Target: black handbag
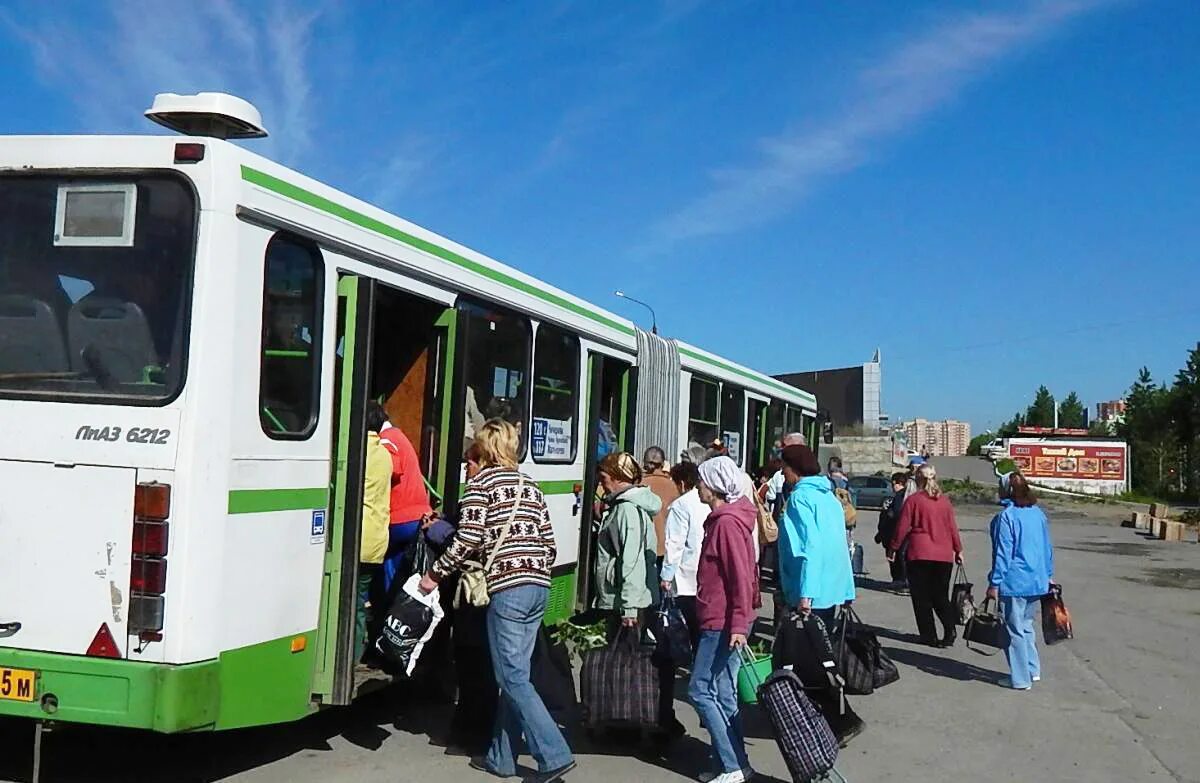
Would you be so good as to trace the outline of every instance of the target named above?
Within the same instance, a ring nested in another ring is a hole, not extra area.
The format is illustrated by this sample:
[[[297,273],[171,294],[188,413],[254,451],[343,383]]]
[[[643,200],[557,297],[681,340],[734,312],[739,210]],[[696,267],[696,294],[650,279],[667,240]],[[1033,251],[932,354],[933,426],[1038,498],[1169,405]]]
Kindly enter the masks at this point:
[[[658,610],[654,614],[651,629],[655,647],[653,659],[656,664],[664,666],[687,667],[692,663],[693,655],[690,632],[683,614],[676,604],[672,596],[664,592]]]
[[[972,590],[974,585],[969,582],[963,564],[958,564],[951,593],[951,603],[955,610],[957,617],[957,624],[965,626],[975,612],[975,605]]]
[[[1011,639],[998,606],[998,602],[991,598],[986,598],[982,604],[966,624],[963,635],[969,649],[973,649],[981,654],[992,655],[996,652],[987,653],[971,647],[972,642],[980,646],[990,647],[996,650],[1005,649],[1009,646]],[[995,611],[988,611],[989,603],[996,606]]]

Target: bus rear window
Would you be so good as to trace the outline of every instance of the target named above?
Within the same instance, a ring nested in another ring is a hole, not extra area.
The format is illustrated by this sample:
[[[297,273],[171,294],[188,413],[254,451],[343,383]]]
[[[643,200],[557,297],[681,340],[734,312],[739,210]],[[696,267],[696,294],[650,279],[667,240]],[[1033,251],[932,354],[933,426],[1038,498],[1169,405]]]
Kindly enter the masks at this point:
[[[196,206],[192,191],[179,177],[162,174],[108,176],[0,175],[0,324],[0,396],[156,404],[166,402],[179,392],[183,379],[188,307],[192,272]]]

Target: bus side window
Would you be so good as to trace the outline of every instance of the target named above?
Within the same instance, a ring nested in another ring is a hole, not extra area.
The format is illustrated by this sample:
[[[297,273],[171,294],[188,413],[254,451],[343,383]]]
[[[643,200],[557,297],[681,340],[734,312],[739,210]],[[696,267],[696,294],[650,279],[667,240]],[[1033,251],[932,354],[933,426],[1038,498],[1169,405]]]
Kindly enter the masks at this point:
[[[698,444],[707,448],[718,438],[718,420],[720,395],[718,384],[714,381],[694,375],[691,380],[688,431],[688,444]]]
[[[464,333],[462,341],[465,350],[464,371],[464,399],[465,421],[463,451],[473,442],[475,430],[490,418],[502,418],[517,426],[521,436],[521,450],[520,459],[524,457],[527,436],[530,386],[528,379],[531,355],[531,327],[528,318],[500,308],[478,303],[462,302],[458,306],[465,317],[461,322]]]
[[[743,389],[728,383],[723,383],[720,413],[721,425],[720,437],[728,449],[730,457],[734,459],[741,466],[743,447],[747,439],[743,435],[746,417],[745,406],[745,395]]]
[[[323,261],[317,247],[280,232],[268,242],[265,258],[259,404],[260,422],[264,433],[274,439],[305,439],[311,435],[317,424],[319,402]]]
[[[580,365],[580,346],[578,337],[559,328],[544,323],[539,325],[535,341],[535,361],[532,394],[532,414],[531,435],[532,455],[535,462],[556,463],[569,463],[574,461],[577,449],[578,419],[577,413],[578,399],[576,395]]]

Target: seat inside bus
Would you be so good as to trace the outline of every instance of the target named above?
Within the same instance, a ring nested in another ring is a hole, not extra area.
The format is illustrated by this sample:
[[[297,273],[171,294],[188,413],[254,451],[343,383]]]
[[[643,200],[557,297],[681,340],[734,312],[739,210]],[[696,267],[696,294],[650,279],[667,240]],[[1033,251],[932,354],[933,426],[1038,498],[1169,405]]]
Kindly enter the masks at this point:
[[[33,296],[17,294],[0,295],[0,373],[12,374],[33,373],[53,373],[69,371],[69,364],[58,319],[52,307],[45,302]]]
[[[68,339],[73,369],[92,374],[101,372],[120,383],[133,383],[146,382],[146,370],[157,365],[158,361],[150,329],[145,314],[137,304],[112,297],[88,295],[73,305],[68,315]]]

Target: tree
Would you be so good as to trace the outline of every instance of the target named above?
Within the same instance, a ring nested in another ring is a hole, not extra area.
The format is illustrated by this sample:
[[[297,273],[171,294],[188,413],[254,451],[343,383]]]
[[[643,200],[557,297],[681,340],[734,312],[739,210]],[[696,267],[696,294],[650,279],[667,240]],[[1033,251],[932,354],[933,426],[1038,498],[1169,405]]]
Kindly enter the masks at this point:
[[[1178,462],[1179,452],[1173,419],[1174,393],[1163,385],[1155,384],[1148,369],[1142,367],[1126,398],[1127,405],[1124,420],[1117,428],[1117,434],[1126,440],[1130,450],[1131,482],[1136,489],[1154,494],[1170,489],[1170,470]]]
[[[1006,438],[1015,437],[1018,433],[1018,428],[1025,425],[1026,421],[1026,414],[1019,412],[1013,416],[1013,418],[1000,426],[997,434],[1001,437]]]
[[[1025,426],[1044,427],[1052,427],[1054,423],[1054,400],[1049,390],[1043,385],[1038,388],[1034,401],[1025,412],[1024,421]]]
[[[968,445],[966,452],[967,456],[980,456],[982,446],[995,438],[994,434],[989,431],[975,436],[971,440]]]
[[[1101,420],[1097,420],[1090,423],[1088,430],[1088,435],[1092,437],[1111,437],[1115,434],[1112,427],[1108,422]]]
[[[1177,374],[1168,405],[1174,426],[1174,434],[1178,443],[1184,495],[1191,500],[1200,497],[1200,342],[1190,353],[1184,367]]]
[[[1086,410],[1075,392],[1071,391],[1058,407],[1058,423],[1061,428],[1083,428],[1087,426],[1086,419]]]

